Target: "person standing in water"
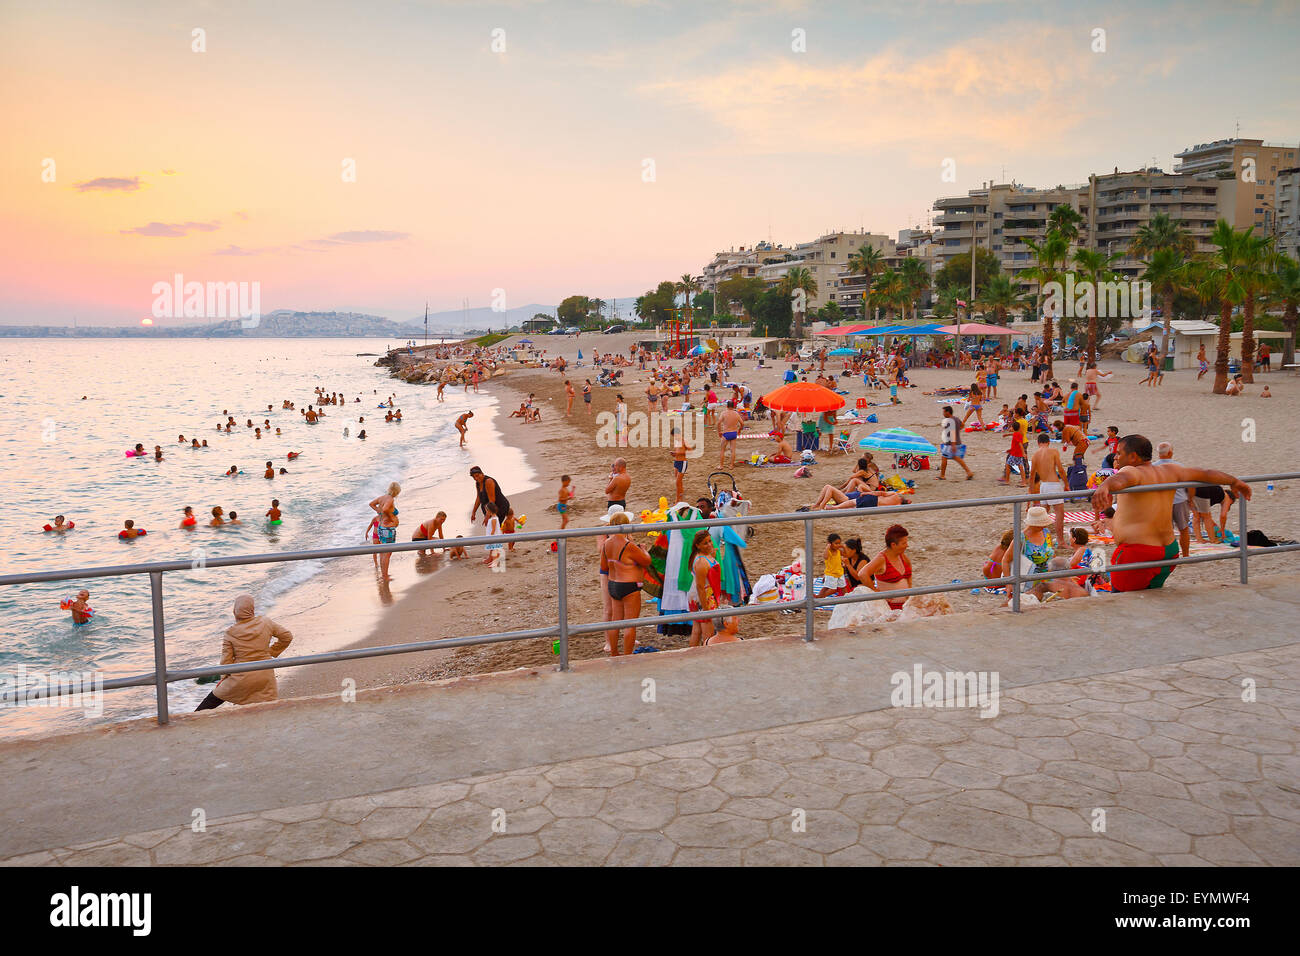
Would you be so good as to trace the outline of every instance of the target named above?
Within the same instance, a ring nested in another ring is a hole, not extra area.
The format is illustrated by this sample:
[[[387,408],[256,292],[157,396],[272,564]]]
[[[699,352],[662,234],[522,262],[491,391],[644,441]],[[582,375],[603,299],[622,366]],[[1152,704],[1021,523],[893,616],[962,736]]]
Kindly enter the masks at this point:
[[[380,544],[393,544],[396,540],[396,532],[399,522],[395,500],[401,489],[397,482],[391,482],[386,493],[374,499],[369,505],[377,514],[379,522],[376,531]],[[380,556],[380,565],[382,578],[385,582],[392,579],[388,573],[392,552],[383,552]]]

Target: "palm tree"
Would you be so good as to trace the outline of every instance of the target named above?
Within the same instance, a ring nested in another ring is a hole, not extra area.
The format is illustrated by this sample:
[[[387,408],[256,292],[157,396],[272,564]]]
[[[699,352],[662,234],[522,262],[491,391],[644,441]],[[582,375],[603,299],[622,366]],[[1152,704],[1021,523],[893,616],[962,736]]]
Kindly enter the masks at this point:
[[[591,298],[589,301],[590,308],[595,311],[597,318],[599,324],[603,319],[603,309],[608,303],[599,298]]]
[[[1160,297],[1163,317],[1163,330],[1160,355],[1167,356],[1173,315],[1175,297],[1181,292],[1192,287],[1192,278],[1189,274],[1188,266],[1180,249],[1169,246],[1156,247],[1148,261],[1144,261],[1145,269],[1141,279],[1150,283],[1153,295]]]
[[[1043,287],[1050,282],[1059,282],[1064,273],[1060,270],[1067,258],[1069,247],[1069,240],[1059,232],[1051,230],[1040,244],[1027,238],[1023,240],[1035,257],[1037,264],[1020,272],[1020,277],[1036,281],[1038,288],[1035,295],[1035,309],[1038,310]],[[1046,377],[1049,381],[1052,374],[1053,315],[1052,310],[1043,310],[1043,343],[1045,347]]]
[[[864,321],[871,321],[867,312],[867,305],[870,295],[873,276],[880,272],[884,267],[884,257],[882,252],[869,244],[865,243],[855,253],[851,254],[848,263],[851,273],[865,276],[865,287],[862,295],[864,312],[863,317]]]
[[[779,288],[784,295],[791,296],[793,300],[801,302],[801,307],[796,309],[794,316],[795,322],[793,334],[796,339],[801,338],[808,298],[816,296],[818,289],[817,283],[810,271],[806,268],[801,266],[795,266],[790,268],[782,279]],[[803,296],[795,299],[795,293],[802,290]]]
[[[1104,254],[1097,250],[1077,249],[1073,257],[1075,265],[1090,278],[1092,286],[1092,304],[1087,320],[1087,342],[1086,347],[1087,363],[1096,362],[1096,343],[1098,312],[1101,303],[1100,292],[1100,282],[1114,280],[1114,274],[1109,267],[1117,256]]]
[[[1195,240],[1181,222],[1172,220],[1167,213],[1159,212],[1152,215],[1149,222],[1139,227],[1136,237],[1130,245],[1130,253],[1137,258],[1150,256],[1160,249],[1172,249],[1180,253],[1182,259],[1189,257],[1195,252]]]
[[[956,317],[957,309],[958,291],[954,288],[948,288],[939,291],[934,306],[934,314],[936,319],[950,319]]]
[[[1243,326],[1241,349],[1241,370],[1244,382],[1253,383],[1253,371],[1255,350],[1254,323],[1256,299],[1270,284],[1271,276],[1266,267],[1273,256],[1273,238],[1263,236],[1250,236],[1243,244],[1242,279],[1244,291]]]
[[[917,258],[907,257],[902,260],[899,273],[905,297],[912,307],[912,318],[916,319],[920,298],[930,285],[930,276],[923,262]]]
[[[870,303],[876,307],[884,307],[886,315],[886,325],[893,324],[892,315],[899,303],[902,290],[902,282],[901,275],[891,267],[886,267],[879,273],[870,293]]]
[[[1049,214],[1047,222],[1047,230],[1049,234],[1054,232],[1064,238],[1070,243],[1076,242],[1079,235],[1079,227],[1084,221],[1083,217],[1073,206],[1066,204],[1059,204]]]
[[[1300,306],[1300,262],[1280,253],[1275,260],[1275,273],[1269,289],[1269,296],[1272,301],[1282,305],[1284,309],[1283,319],[1284,327],[1289,333],[1285,341],[1282,365],[1295,364],[1295,342],[1297,331],[1297,313]]]
[[[1244,299],[1246,292],[1242,276],[1246,245],[1250,242],[1253,226],[1243,232],[1235,230],[1226,220],[1220,218],[1209,241],[1217,248],[1209,257],[1211,265],[1207,277],[1209,286],[1220,300],[1220,317],[1213,394],[1226,394],[1233,306]]]
[[[693,276],[688,273],[681,276],[679,281],[674,284],[674,292],[684,294],[684,305],[689,308],[691,295],[702,291],[702,287],[699,278]]]
[[[1001,325],[1006,325],[1008,312],[1022,306],[1023,300],[1018,283],[1009,275],[999,273],[991,276],[977,302],[980,307],[993,312]]]

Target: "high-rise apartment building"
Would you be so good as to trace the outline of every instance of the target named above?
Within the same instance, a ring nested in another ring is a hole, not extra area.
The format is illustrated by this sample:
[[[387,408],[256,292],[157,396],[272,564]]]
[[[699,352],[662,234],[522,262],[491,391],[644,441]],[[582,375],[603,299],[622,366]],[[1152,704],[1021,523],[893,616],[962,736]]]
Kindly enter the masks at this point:
[[[1267,144],[1259,139],[1230,138],[1196,145],[1175,154],[1180,163],[1175,165],[1174,172],[1218,181],[1218,215],[1237,229],[1254,228],[1256,234],[1271,235],[1275,234],[1277,213],[1275,202],[1276,181],[1281,170],[1296,166],[1300,155],[1300,147],[1293,144]]]

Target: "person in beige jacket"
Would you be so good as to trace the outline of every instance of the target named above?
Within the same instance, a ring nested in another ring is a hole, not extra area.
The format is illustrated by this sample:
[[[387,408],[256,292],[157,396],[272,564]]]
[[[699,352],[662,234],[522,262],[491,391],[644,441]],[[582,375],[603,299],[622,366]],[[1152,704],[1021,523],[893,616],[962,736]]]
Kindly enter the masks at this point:
[[[255,616],[253,598],[245,594],[235,599],[233,611],[236,623],[226,630],[222,646],[221,664],[236,664],[267,660],[279,657],[291,643],[292,635],[288,629],[266,618]],[[222,678],[215,689],[201,702],[196,711],[213,709],[226,702],[241,704],[265,702],[277,700],[277,683],[274,668],[231,675]]]

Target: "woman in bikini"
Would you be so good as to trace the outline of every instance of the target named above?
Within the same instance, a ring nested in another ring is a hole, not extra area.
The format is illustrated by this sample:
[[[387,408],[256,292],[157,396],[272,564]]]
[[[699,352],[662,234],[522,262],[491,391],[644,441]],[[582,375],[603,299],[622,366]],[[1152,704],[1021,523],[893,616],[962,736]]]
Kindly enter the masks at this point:
[[[652,562],[646,551],[636,544],[624,530],[618,530],[606,537],[601,547],[600,558],[600,571],[607,576],[607,586],[610,600],[606,620],[629,620],[641,616],[641,585],[645,570]],[[628,627],[623,632],[621,653],[625,655],[633,653],[636,636],[636,627]],[[619,655],[619,630],[605,631],[611,656]],[[611,528],[621,528],[631,522],[628,512],[617,512],[610,519]]]
[[[908,542],[908,532],[902,525],[892,525],[886,530],[885,541],[886,547],[863,570],[864,574],[874,578],[874,584],[865,585],[878,592],[912,588],[912,568],[905,554]],[[890,609],[899,610],[904,606],[905,599],[887,599]]]
[[[978,383],[972,383],[968,394],[967,403],[968,408],[965,415],[962,420],[961,424],[963,428],[972,414],[975,415],[981,427],[986,427],[982,415],[983,392]]]
[[[1001,577],[1003,560],[1014,539],[1014,531],[1006,531],[1002,537],[999,544],[992,552],[986,560],[981,570],[985,579],[995,579]]]
[[[388,487],[387,492],[373,500],[369,505],[378,515],[378,524],[376,531],[380,544],[393,544],[396,540],[396,532],[399,522],[395,498],[402,491],[398,482],[392,482]],[[388,571],[392,552],[385,552],[380,555],[380,566],[383,581],[391,580]]]
[[[701,529],[695,534],[689,559],[693,575],[689,606],[690,611],[712,611],[718,609],[718,596],[721,591],[720,567],[714,555],[713,541],[708,529]],[[694,647],[708,642],[715,632],[714,619],[701,619],[693,622],[689,646]]]

